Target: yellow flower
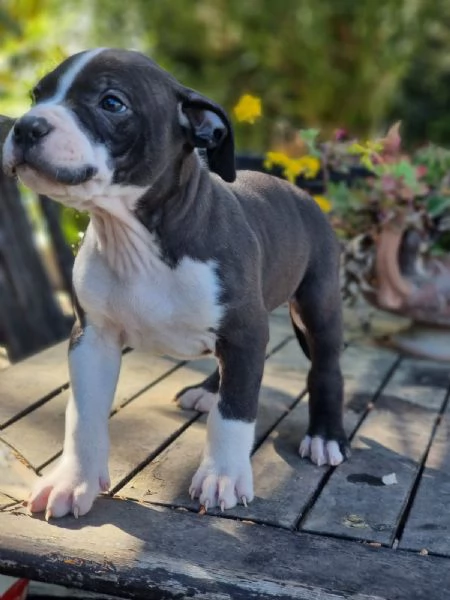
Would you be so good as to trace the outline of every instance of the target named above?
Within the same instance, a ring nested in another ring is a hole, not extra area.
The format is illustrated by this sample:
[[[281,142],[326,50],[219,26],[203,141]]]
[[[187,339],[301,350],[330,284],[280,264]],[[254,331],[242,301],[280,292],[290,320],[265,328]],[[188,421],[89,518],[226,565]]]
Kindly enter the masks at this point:
[[[239,122],[247,122],[253,124],[262,114],[262,106],[260,98],[253,96],[249,94],[245,94],[240,98],[238,102],[235,106],[233,110],[236,118]]]
[[[377,156],[379,152],[383,151],[383,145],[378,141],[373,141],[369,140],[363,145],[356,142],[349,146],[348,151],[351,154],[356,154],[360,156],[361,163],[369,169],[373,169],[373,158]]]
[[[329,213],[332,209],[332,204],[330,200],[323,196],[319,195],[314,195],[313,197],[316,202],[324,213]]]
[[[273,166],[277,165],[283,168],[283,176],[292,183],[294,183],[299,175],[303,175],[306,179],[314,178],[320,170],[320,160],[316,157],[307,155],[296,159],[291,158],[282,152],[267,152],[264,167],[270,170]]]
[[[296,165],[300,168],[300,172],[305,178],[310,179],[314,178],[318,173],[320,169],[321,164],[319,159],[313,156],[306,155],[296,160]]]

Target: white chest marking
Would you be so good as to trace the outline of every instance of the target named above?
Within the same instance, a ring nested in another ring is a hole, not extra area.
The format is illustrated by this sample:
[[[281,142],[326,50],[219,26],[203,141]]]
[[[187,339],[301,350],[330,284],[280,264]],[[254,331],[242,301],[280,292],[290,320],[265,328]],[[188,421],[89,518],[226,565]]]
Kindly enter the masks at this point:
[[[87,312],[89,320],[100,327],[117,328],[125,345],[144,350],[186,358],[197,357],[207,351],[214,351],[216,336],[213,330],[218,329],[224,308],[219,304],[220,286],[214,261],[202,262],[186,257],[172,270],[149,247],[147,256],[141,256],[141,264],[145,264],[147,268],[133,269],[125,276],[120,276],[111,267],[106,258],[98,249],[98,242],[91,224],[75,263],[74,272],[74,287],[81,305]],[[126,252],[126,247],[120,246],[119,252]]]

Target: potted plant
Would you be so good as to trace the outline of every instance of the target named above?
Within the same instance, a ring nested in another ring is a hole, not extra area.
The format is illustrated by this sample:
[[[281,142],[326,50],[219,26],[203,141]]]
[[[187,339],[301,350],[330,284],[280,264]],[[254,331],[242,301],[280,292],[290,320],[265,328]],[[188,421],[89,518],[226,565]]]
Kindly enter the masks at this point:
[[[333,140],[320,142],[318,130],[300,131],[300,138],[303,142],[303,154],[293,157],[280,152],[267,152],[265,164],[267,169],[280,168],[282,175],[301,186],[313,188],[314,196],[322,208],[327,212],[334,227],[343,242],[342,280],[344,297],[351,298],[360,293],[376,308],[409,317],[414,323],[414,328],[392,338],[396,345],[404,350],[425,356],[450,360],[450,203],[450,151],[431,144],[408,153],[401,149],[400,123],[396,123],[384,138],[363,142],[351,138],[341,129]]]

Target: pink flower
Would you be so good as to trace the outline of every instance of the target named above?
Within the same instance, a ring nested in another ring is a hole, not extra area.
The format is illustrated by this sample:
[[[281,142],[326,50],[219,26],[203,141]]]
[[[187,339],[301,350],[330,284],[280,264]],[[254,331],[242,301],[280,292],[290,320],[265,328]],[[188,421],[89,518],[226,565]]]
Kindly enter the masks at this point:
[[[422,178],[423,177],[427,174],[428,170],[428,168],[424,165],[418,165],[416,168],[416,175],[418,179]]]

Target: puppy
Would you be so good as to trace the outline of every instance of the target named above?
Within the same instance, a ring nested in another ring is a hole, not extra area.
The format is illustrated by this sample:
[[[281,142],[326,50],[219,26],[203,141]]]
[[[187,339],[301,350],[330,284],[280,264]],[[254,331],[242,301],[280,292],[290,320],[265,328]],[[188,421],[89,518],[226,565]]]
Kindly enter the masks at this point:
[[[148,58],[136,52],[100,48],[71,56],[33,88],[33,107],[13,125],[3,146],[4,171],[17,176],[31,189],[77,209],[90,211],[91,220],[74,266],[73,279],[77,319],[70,341],[69,360],[72,395],[67,405],[64,450],[58,465],[41,479],[28,501],[31,512],[46,511],[46,518],[72,513],[77,517],[88,512],[100,490],[108,490],[108,418],[119,374],[122,347],[127,346],[189,359],[212,353],[217,358],[218,368],[203,384],[183,390],[178,397],[181,406],[209,411],[206,448],[189,490],[206,508],[218,506],[223,510],[254,499],[251,458],[258,398],[268,337],[268,313],[288,300],[295,334],[312,363],[308,378],[310,424],[298,451],[317,465],[338,465],[349,452],[342,422],[343,383],[339,362],[342,340],[341,308],[338,275],[339,247],[328,222],[312,199],[285,181],[258,172],[235,172],[232,126],[223,109],[209,99],[185,87]],[[204,149],[208,164],[201,160],[197,149]]]

